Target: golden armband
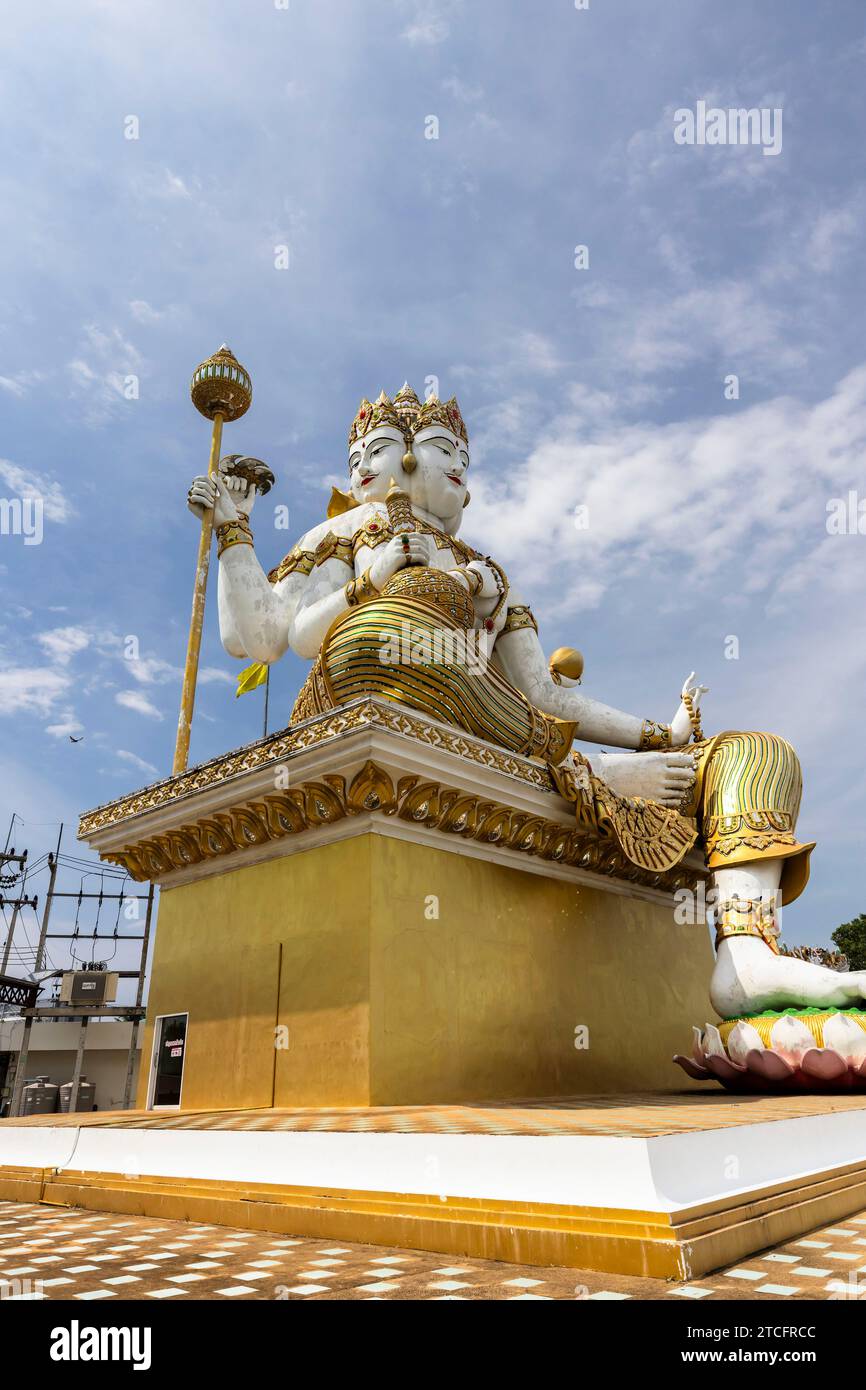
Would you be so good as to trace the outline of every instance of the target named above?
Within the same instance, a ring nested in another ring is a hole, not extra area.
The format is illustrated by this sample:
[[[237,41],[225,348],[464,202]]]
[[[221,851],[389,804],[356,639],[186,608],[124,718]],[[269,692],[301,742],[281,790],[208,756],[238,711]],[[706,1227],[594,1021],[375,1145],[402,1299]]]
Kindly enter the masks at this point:
[[[231,547],[240,544],[253,546],[253,538],[248,519],[243,514],[239,514],[236,520],[222,523],[216,527],[218,557]]]
[[[672,727],[646,718],[642,724],[639,746],[639,751],[657,751],[672,748]]]
[[[349,608],[355,607],[379,596],[379,591],[373,583],[370,577],[370,568],[360,576],[354,579],[344,586],[344,592]]]
[[[512,605],[508,607],[506,620],[501,630],[501,635],[525,628],[532,628],[537,634],[538,625],[529,607],[525,605]]]

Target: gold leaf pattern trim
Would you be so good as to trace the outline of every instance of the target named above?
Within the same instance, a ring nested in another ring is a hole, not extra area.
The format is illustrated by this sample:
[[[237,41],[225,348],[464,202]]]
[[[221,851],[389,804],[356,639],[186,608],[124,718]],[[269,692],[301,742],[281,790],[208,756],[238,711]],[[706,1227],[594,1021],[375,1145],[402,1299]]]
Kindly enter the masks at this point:
[[[340,735],[368,727],[379,728],[453,754],[469,762],[501,773],[550,794],[556,791],[546,765],[486,744],[455,728],[441,726],[383,699],[359,698],[339,709],[309,718],[275,734],[86,812],[80,817],[78,837],[82,839],[102,829],[175,802],[202,789],[213,787],[251,770],[285,762],[289,758]]]
[[[179,828],[130,842],[120,849],[102,852],[101,858],[122,867],[135,880],[157,879],[200,863],[229,855],[254,845],[282,839],[359,814],[380,814],[418,823],[438,831],[487,844],[496,844],[517,852],[670,891],[686,886],[694,887],[703,874],[679,865],[675,871],[647,871],[625,856],[616,840],[600,826],[588,833],[437,782],[410,776],[397,780],[370,759],[350,780],[338,775],[329,775],[201,818]]]

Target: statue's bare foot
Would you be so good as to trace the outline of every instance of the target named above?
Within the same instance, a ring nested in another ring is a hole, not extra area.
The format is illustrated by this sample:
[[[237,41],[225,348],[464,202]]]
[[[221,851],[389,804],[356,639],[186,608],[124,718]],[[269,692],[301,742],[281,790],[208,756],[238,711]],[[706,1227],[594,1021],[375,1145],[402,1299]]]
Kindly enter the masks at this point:
[[[780,1010],[791,1007],[843,1008],[866,1005],[866,972],[842,973],[795,958],[776,954],[757,937],[744,937],[724,939],[720,944],[710,989],[711,1003],[720,1017],[730,1018],[759,1013],[767,1009]]]
[[[685,751],[630,753],[615,754],[604,753],[591,756],[592,769],[616,794],[631,798],[638,797],[678,809],[688,795],[694,782],[695,773],[693,756]]]

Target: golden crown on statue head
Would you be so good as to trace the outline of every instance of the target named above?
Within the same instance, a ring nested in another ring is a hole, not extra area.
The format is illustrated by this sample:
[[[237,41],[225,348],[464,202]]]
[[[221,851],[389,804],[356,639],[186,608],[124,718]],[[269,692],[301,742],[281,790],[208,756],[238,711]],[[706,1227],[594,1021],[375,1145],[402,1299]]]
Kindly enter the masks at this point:
[[[455,397],[442,403],[437,396],[431,396],[422,403],[407,382],[392,400],[382,391],[374,404],[363,398],[349,434],[349,447],[375,429],[387,426],[400,430],[408,445],[420,431],[440,425],[468,444],[468,433]]]

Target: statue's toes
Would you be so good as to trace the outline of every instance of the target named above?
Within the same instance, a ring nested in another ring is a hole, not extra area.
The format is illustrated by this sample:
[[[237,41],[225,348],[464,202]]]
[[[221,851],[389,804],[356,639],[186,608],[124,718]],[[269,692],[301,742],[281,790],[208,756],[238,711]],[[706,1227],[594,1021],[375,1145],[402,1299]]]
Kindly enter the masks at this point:
[[[866,972],[861,971],[859,972],[854,972],[847,976],[841,974],[841,978],[850,988],[850,993],[849,997],[853,1000],[866,1001]]]

